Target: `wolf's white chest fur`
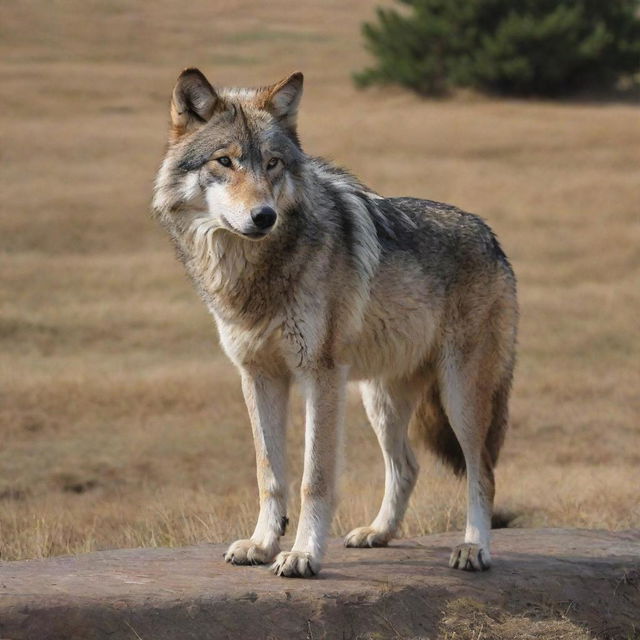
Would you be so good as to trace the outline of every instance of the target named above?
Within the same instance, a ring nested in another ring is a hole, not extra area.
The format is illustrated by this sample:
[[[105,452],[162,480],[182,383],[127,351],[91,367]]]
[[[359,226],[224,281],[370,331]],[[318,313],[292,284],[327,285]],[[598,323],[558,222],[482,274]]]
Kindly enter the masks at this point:
[[[386,374],[405,374],[418,367],[428,354],[435,338],[438,318],[427,292],[409,290],[401,285],[405,279],[416,280],[400,265],[387,265],[375,273],[376,277],[367,282],[357,282],[344,291],[335,291],[311,269],[295,279],[288,272],[262,278],[251,246],[231,240],[224,234],[214,234],[200,228],[196,221],[187,250],[191,257],[187,267],[198,284],[207,305],[215,319],[224,351],[236,365],[266,364],[271,368],[285,367],[291,372],[315,366],[329,357],[337,364],[348,366],[352,380]],[[259,313],[248,313],[247,308],[260,309]]]

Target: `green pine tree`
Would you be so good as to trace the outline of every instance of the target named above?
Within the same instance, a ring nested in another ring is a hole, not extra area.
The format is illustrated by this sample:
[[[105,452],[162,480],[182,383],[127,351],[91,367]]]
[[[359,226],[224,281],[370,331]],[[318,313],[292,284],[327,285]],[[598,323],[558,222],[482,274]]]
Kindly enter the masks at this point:
[[[474,87],[481,90],[516,95],[557,95],[588,87],[609,88],[622,76],[630,76],[640,71],[640,0],[398,0],[407,8],[400,10],[378,8],[377,23],[364,23],[363,28],[366,45],[376,59],[376,65],[354,75],[357,84],[364,86],[379,83],[397,83],[421,93],[430,95],[446,93],[451,87]]]

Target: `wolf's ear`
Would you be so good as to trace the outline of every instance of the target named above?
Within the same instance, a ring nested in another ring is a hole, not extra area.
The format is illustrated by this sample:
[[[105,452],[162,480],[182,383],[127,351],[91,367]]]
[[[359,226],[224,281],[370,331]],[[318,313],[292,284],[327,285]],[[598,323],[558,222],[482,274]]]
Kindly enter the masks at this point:
[[[295,135],[296,133],[297,113],[303,90],[303,74],[300,72],[295,72],[269,88],[265,101],[265,107],[278,120]]]
[[[221,106],[221,101],[215,91],[202,72],[194,68],[188,68],[183,71],[178,78],[172,94],[171,109],[172,128],[174,137],[177,138],[188,132],[197,128],[208,121],[216,110]]]

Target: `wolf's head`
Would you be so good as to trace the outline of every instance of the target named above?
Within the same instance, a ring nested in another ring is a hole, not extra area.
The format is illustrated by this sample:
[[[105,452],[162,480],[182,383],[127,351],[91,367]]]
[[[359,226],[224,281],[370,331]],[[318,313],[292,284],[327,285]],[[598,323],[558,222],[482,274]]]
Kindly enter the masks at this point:
[[[277,228],[279,218],[294,204],[294,184],[303,157],[296,130],[297,111],[302,93],[303,77],[299,71],[271,86],[254,89],[215,89],[198,69],[186,69],[178,78],[171,100],[171,127],[168,151],[157,177],[153,206],[163,221],[178,230],[185,231],[196,218],[199,224],[206,223],[211,230],[220,228],[249,239],[260,240]]]

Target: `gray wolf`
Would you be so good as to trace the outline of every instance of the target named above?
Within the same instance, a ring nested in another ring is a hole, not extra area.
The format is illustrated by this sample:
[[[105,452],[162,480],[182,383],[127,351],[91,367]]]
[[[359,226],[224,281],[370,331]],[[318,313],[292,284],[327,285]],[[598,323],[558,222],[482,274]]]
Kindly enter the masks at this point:
[[[302,151],[296,123],[304,78],[299,72],[262,89],[214,88],[198,69],[187,69],[180,75],[172,94],[169,145],[154,186],[153,211],[172,239],[178,255],[216,323],[223,349],[239,371],[255,441],[260,510],[252,537],[232,543],[224,557],[233,564],[271,563],[275,575],[306,578],[318,573],[336,501],[335,488],[347,381],[359,381],[365,409],[381,446],[386,472],[384,497],[376,519],[346,535],[346,547],[385,546],[398,531],[419,470],[407,436],[410,422],[429,448],[467,477],[467,522],[464,542],[451,552],[450,567],[480,571],[490,566],[490,528],[494,490],[494,469],[506,429],[516,341],[517,310],[515,276],[491,229],[478,217],[446,204],[406,197],[383,198],[347,172]],[[288,521],[285,440],[289,391],[293,381],[302,385],[306,400],[305,449],[300,518],[292,551],[281,551],[279,542]]]

